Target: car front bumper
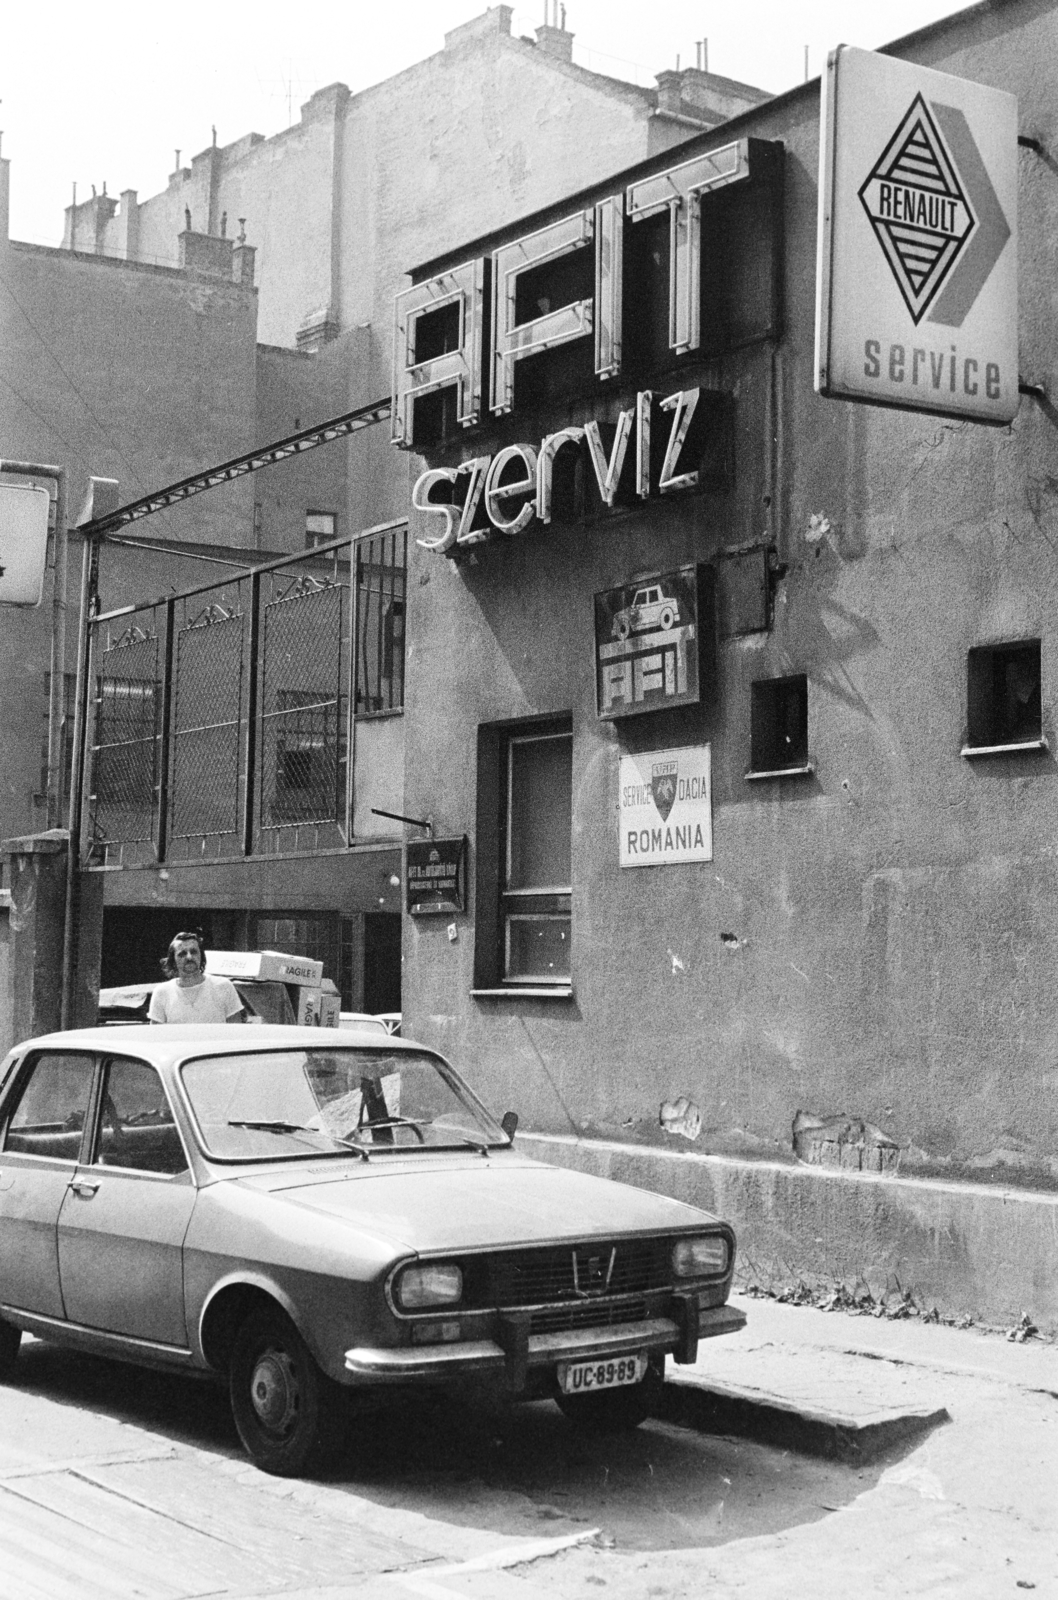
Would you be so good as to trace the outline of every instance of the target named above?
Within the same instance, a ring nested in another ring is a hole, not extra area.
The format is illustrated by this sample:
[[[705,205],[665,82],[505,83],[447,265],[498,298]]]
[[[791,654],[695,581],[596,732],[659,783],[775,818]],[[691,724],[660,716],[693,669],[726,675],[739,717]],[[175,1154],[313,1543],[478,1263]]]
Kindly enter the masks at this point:
[[[490,1339],[460,1341],[447,1344],[393,1348],[353,1348],[345,1353],[344,1364],[347,1372],[360,1381],[401,1383],[416,1379],[437,1380],[505,1373],[512,1388],[522,1389],[527,1369],[554,1366],[558,1361],[617,1357],[642,1351],[679,1352],[677,1359],[688,1359],[685,1332],[677,1321],[666,1316],[600,1328],[588,1328],[538,1334],[528,1333],[526,1324],[511,1318],[503,1343]],[[745,1325],[746,1315],[729,1305],[698,1311],[696,1339],[736,1332]]]

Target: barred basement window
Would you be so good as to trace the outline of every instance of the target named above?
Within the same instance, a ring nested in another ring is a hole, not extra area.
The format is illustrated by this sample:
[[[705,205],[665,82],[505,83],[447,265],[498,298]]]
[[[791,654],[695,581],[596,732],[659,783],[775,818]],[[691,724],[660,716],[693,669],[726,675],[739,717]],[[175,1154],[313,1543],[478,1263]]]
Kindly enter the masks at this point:
[[[1047,748],[1042,732],[1041,675],[1041,642],[1037,639],[972,648],[968,653],[967,692],[967,742],[962,753],[968,756]]]
[[[747,779],[811,774],[812,768],[808,758],[808,718],[807,677],[802,674],[788,677],[754,682],[751,691],[751,764]]]

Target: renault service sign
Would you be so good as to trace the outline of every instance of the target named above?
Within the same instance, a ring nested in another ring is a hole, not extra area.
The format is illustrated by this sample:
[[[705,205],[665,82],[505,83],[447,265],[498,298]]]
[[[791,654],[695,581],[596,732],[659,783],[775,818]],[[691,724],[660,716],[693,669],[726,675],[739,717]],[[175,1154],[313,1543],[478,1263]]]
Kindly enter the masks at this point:
[[[50,495],[45,487],[1,483],[0,488],[0,604],[35,606],[41,603],[47,550]]]
[[[829,57],[824,93],[820,164],[815,387],[820,394],[997,423],[1009,423],[1018,408],[1016,210],[1017,168],[1017,102],[1014,95],[864,50],[842,46]]]

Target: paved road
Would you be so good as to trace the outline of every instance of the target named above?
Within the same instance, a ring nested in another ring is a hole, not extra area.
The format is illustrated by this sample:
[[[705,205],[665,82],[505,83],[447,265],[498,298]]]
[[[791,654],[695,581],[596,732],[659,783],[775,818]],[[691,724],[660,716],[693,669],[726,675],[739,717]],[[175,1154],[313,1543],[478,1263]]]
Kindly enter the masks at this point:
[[[924,1328],[907,1331],[749,1301],[746,1333],[703,1352],[700,1379],[730,1390],[749,1384],[805,1410],[827,1404],[849,1413],[945,1405],[953,1421],[869,1466],[821,1460],[775,1444],[699,1433],[656,1421],[629,1438],[596,1442],[576,1435],[551,1405],[501,1411],[437,1400],[419,1406],[391,1405],[367,1421],[340,1475],[326,1484],[288,1483],[256,1473],[241,1456],[221,1392],[184,1378],[161,1378],[31,1344],[22,1352],[15,1385],[0,1389],[0,1600],[190,1600],[194,1597],[276,1596],[286,1600],[399,1600],[403,1595],[581,1599],[605,1589],[624,1600],[690,1595],[786,1600],[810,1582],[812,1596],[951,1595],[959,1600],[1023,1594],[1058,1595],[1058,1353],[996,1343]]]

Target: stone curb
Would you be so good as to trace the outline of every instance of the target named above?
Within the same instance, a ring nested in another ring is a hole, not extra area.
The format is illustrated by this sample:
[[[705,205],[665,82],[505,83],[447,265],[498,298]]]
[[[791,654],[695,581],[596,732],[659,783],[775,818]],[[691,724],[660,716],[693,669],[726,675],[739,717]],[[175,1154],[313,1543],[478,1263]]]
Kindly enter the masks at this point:
[[[685,1375],[678,1370],[668,1372],[656,1418],[701,1433],[731,1434],[807,1454],[859,1464],[872,1461],[951,1418],[945,1407],[909,1406],[884,1410],[874,1407],[863,1418],[828,1410],[778,1394],[713,1378],[706,1380],[698,1375]]]

